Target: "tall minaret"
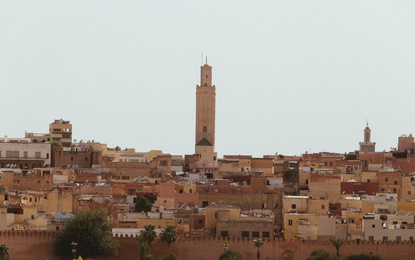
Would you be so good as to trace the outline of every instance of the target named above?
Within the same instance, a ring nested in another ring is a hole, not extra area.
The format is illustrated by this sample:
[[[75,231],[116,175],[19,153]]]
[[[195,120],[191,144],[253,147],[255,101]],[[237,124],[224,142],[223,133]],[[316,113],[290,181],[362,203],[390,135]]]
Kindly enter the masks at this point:
[[[208,65],[206,60],[206,64],[201,67],[201,77],[200,86],[196,86],[196,123],[195,146],[195,153],[202,155],[202,160],[207,161],[216,161],[215,144],[215,93],[216,87],[212,83],[212,67]]]
[[[371,142],[371,130],[368,125],[368,121],[365,129],[364,130],[364,142],[359,142],[360,147],[360,151],[375,152],[375,147],[376,143],[375,142]]]

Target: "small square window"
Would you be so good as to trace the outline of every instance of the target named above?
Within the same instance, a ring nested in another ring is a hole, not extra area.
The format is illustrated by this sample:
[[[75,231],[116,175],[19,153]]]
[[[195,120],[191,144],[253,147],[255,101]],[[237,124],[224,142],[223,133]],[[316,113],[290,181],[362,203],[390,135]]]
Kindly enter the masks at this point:
[[[292,204],[292,208],[291,206],[292,209],[296,209],[296,204]]]
[[[291,220],[288,220],[288,225],[291,226],[293,225],[293,220],[289,219]]]
[[[372,228],[375,228],[375,224],[372,224]]]
[[[325,205],[321,205],[321,209],[325,209]]]

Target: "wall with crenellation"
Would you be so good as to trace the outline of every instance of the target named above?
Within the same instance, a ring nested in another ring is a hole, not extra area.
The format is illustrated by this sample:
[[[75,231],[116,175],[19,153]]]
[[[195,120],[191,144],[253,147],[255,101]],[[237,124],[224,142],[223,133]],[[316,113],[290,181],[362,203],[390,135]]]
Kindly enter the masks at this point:
[[[208,238],[180,238],[177,243],[172,244],[171,248],[171,252],[177,255],[180,260],[216,260],[223,251],[222,243],[227,243],[230,249],[236,250],[244,254],[248,260],[252,259],[256,259],[256,249],[252,240],[248,239],[229,239],[206,237]],[[0,233],[0,242],[8,244],[10,249],[11,259],[22,260],[58,260],[59,258],[54,256],[53,249],[53,245],[56,233],[43,231],[4,231]],[[335,253],[335,249],[330,241],[297,241],[265,240],[265,244],[261,249],[261,259],[266,260],[275,260],[279,259],[288,260],[305,260],[313,250],[319,249],[323,249],[331,253]],[[412,242],[406,242],[398,243],[394,242],[375,244],[362,241],[358,244],[354,241],[348,241],[343,244],[339,252],[343,256],[353,253],[371,252],[376,255],[377,251],[383,256],[385,260],[391,260],[395,259],[406,260],[412,259],[415,252],[415,248]],[[139,260],[139,250],[136,241],[133,237],[118,237],[121,247],[118,256],[109,258],[99,257],[100,260],[126,259]],[[154,259],[158,260],[167,254],[167,245],[158,241],[152,246],[151,250],[154,255]],[[89,256],[81,256],[85,259]],[[62,258],[61,260],[70,259],[68,258]]]

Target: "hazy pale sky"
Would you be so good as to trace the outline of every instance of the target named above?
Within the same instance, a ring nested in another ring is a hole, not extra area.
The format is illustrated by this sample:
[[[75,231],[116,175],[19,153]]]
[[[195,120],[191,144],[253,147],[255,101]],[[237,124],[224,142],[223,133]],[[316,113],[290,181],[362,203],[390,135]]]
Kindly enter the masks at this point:
[[[23,137],[25,132],[47,132],[49,123],[56,119],[70,120],[73,125],[73,138],[103,142],[111,146],[132,147],[139,151],[158,149],[174,154],[190,154],[194,153],[195,117],[195,88],[200,79],[201,52],[208,57],[208,62],[213,68],[213,82],[216,86],[216,149],[219,155],[228,154],[297,154],[324,151],[342,152],[358,150],[358,142],[363,140],[363,131],[367,118],[372,129],[372,141],[377,142],[376,151],[396,147],[398,135],[415,132],[415,1],[353,0],[243,1],[239,0],[183,1],[160,0],[132,1],[76,1],[37,0],[15,1],[0,0],[0,136]]]

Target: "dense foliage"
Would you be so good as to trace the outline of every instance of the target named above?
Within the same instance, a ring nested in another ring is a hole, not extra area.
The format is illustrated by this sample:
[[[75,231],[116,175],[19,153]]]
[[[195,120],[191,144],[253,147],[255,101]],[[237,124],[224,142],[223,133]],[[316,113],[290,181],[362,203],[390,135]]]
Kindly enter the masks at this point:
[[[112,236],[112,226],[108,219],[107,214],[103,211],[80,210],[76,212],[69,220],[62,231],[58,233],[55,242],[55,254],[59,256],[71,256],[73,247],[77,250],[76,255],[82,255],[83,258],[99,256],[112,256],[117,255],[119,246],[118,241]],[[71,245],[72,242],[76,242],[76,246]]]
[[[7,244],[3,243],[0,246],[0,260],[10,260],[11,258],[11,257],[8,251],[9,251],[9,248]]]
[[[321,249],[316,250],[312,251],[310,255],[307,259],[308,260],[340,260],[340,257],[337,256],[329,253],[329,252],[326,251]]]
[[[179,260],[179,258],[175,255],[172,253],[162,258],[161,260]]]
[[[142,196],[137,196],[137,199],[135,207],[135,212],[150,212],[152,208],[152,205],[150,201],[146,198]]]
[[[59,141],[53,140],[49,142],[51,145],[51,147],[62,147],[63,146],[61,142]]]
[[[383,257],[379,255],[373,255],[372,253],[352,254],[346,256],[342,258],[336,255],[328,253],[327,251],[320,249],[313,251],[307,259],[308,260],[383,260]]]
[[[220,255],[219,260],[246,260],[245,256],[237,251],[228,249],[228,250]]]
[[[383,257],[379,255],[374,255],[370,253],[365,253],[361,254],[351,254],[345,257],[344,256],[344,260],[383,260]]]

